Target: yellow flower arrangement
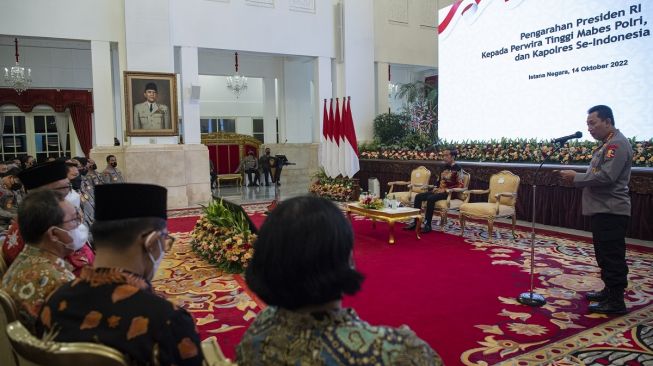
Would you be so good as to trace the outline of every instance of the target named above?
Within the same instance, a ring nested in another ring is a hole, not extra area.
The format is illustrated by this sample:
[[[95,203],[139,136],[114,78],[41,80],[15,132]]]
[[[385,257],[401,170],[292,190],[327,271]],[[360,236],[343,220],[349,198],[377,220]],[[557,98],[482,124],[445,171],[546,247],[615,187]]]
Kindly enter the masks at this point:
[[[204,215],[198,220],[192,233],[192,249],[207,260],[229,273],[238,273],[244,271],[253,255],[253,244],[258,236],[249,230],[249,223],[242,213],[235,213],[223,205],[221,201],[212,201],[204,210]]]
[[[456,160],[463,161],[530,162],[537,163],[541,162],[545,156],[554,150],[554,146],[548,141],[542,141],[518,139],[502,139],[498,141],[441,142],[439,146],[453,147],[457,149],[459,154]],[[361,159],[417,160],[442,160],[443,148],[438,151],[429,151],[415,150],[394,146],[386,146],[376,143],[366,144],[360,143],[359,147]],[[548,159],[551,163],[568,164],[587,164],[591,161],[593,152],[598,148],[598,143],[590,141],[573,141],[566,144]],[[653,139],[646,141],[637,141],[631,139],[633,151],[632,166],[643,166],[648,167],[653,166]]]

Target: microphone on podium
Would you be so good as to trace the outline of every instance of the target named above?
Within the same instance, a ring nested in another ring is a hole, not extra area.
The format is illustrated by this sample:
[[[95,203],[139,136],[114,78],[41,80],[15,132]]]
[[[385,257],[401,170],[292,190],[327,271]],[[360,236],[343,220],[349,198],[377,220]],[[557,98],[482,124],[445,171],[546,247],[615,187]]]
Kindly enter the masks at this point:
[[[580,138],[584,135],[579,131],[577,131],[577,132],[571,135],[565,136],[552,140],[552,143],[556,144],[559,143],[564,143],[571,139]]]

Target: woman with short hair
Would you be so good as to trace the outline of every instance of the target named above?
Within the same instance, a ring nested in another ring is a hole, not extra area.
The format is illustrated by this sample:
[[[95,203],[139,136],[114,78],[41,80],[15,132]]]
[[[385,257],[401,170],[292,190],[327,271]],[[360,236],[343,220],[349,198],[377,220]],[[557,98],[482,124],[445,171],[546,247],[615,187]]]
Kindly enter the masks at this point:
[[[277,206],[264,223],[254,246],[254,254],[246,273],[247,284],[269,307],[262,311],[246,332],[237,348],[237,364],[242,365],[427,365],[441,365],[442,361],[435,351],[406,326],[395,328],[371,325],[360,319],[353,309],[341,307],[343,294],[353,295],[359,291],[364,276],[355,269],[352,255],[353,235],[350,223],[334,204],[324,199],[306,196],[289,199]]]

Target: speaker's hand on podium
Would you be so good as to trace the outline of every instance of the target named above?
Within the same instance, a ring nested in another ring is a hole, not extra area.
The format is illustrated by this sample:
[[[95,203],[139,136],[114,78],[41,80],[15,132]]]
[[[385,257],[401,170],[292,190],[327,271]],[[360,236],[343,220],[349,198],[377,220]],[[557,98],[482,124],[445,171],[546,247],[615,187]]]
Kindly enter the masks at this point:
[[[559,170],[558,173],[563,181],[569,183],[573,183],[574,177],[576,176],[577,172],[573,170]]]

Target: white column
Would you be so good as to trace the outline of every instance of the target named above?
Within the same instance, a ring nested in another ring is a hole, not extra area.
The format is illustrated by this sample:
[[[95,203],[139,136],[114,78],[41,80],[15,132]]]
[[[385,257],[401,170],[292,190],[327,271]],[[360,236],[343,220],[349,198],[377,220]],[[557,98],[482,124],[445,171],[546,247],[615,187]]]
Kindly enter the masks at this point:
[[[113,138],[116,137],[114,128],[115,118],[113,100],[111,65],[110,42],[104,41],[91,41],[93,96],[94,117],[93,134],[96,146],[113,146]]]
[[[351,108],[358,140],[371,140],[373,136],[373,127],[371,123],[375,116],[375,93],[369,92],[375,89],[374,52],[374,11],[373,0],[343,0],[344,12],[344,73],[346,82],[344,95],[351,96]]]
[[[183,46],[181,49],[181,77],[183,133],[185,144],[200,144],[200,103],[199,99],[195,100],[191,99],[191,90],[193,85],[199,86],[198,63],[198,51],[196,47],[189,47]]]
[[[276,107],[276,95],[275,78],[263,78],[263,100],[264,136],[264,143],[269,144],[273,144],[277,143],[276,136],[277,132],[276,123],[277,114]]]
[[[389,83],[388,76],[388,63],[382,62],[377,62],[375,67],[376,73],[376,114],[388,113],[389,108],[389,104],[388,87]]]
[[[285,98],[282,99],[285,105],[285,112],[286,120],[284,125],[285,129],[285,139],[280,139],[280,143],[284,142],[287,137],[289,143],[307,143],[312,142],[313,116],[313,110],[311,106],[310,80],[313,74],[313,70],[312,65],[301,61],[289,60],[284,60],[284,84]]]
[[[321,143],[322,137],[322,128],[323,122],[322,120],[324,103],[324,99],[327,99],[327,109],[329,101],[332,96],[332,87],[331,58],[327,57],[317,57],[314,62],[313,75],[313,79],[315,82],[316,96],[317,102],[316,100],[314,111],[316,123],[313,130],[313,142]]]

